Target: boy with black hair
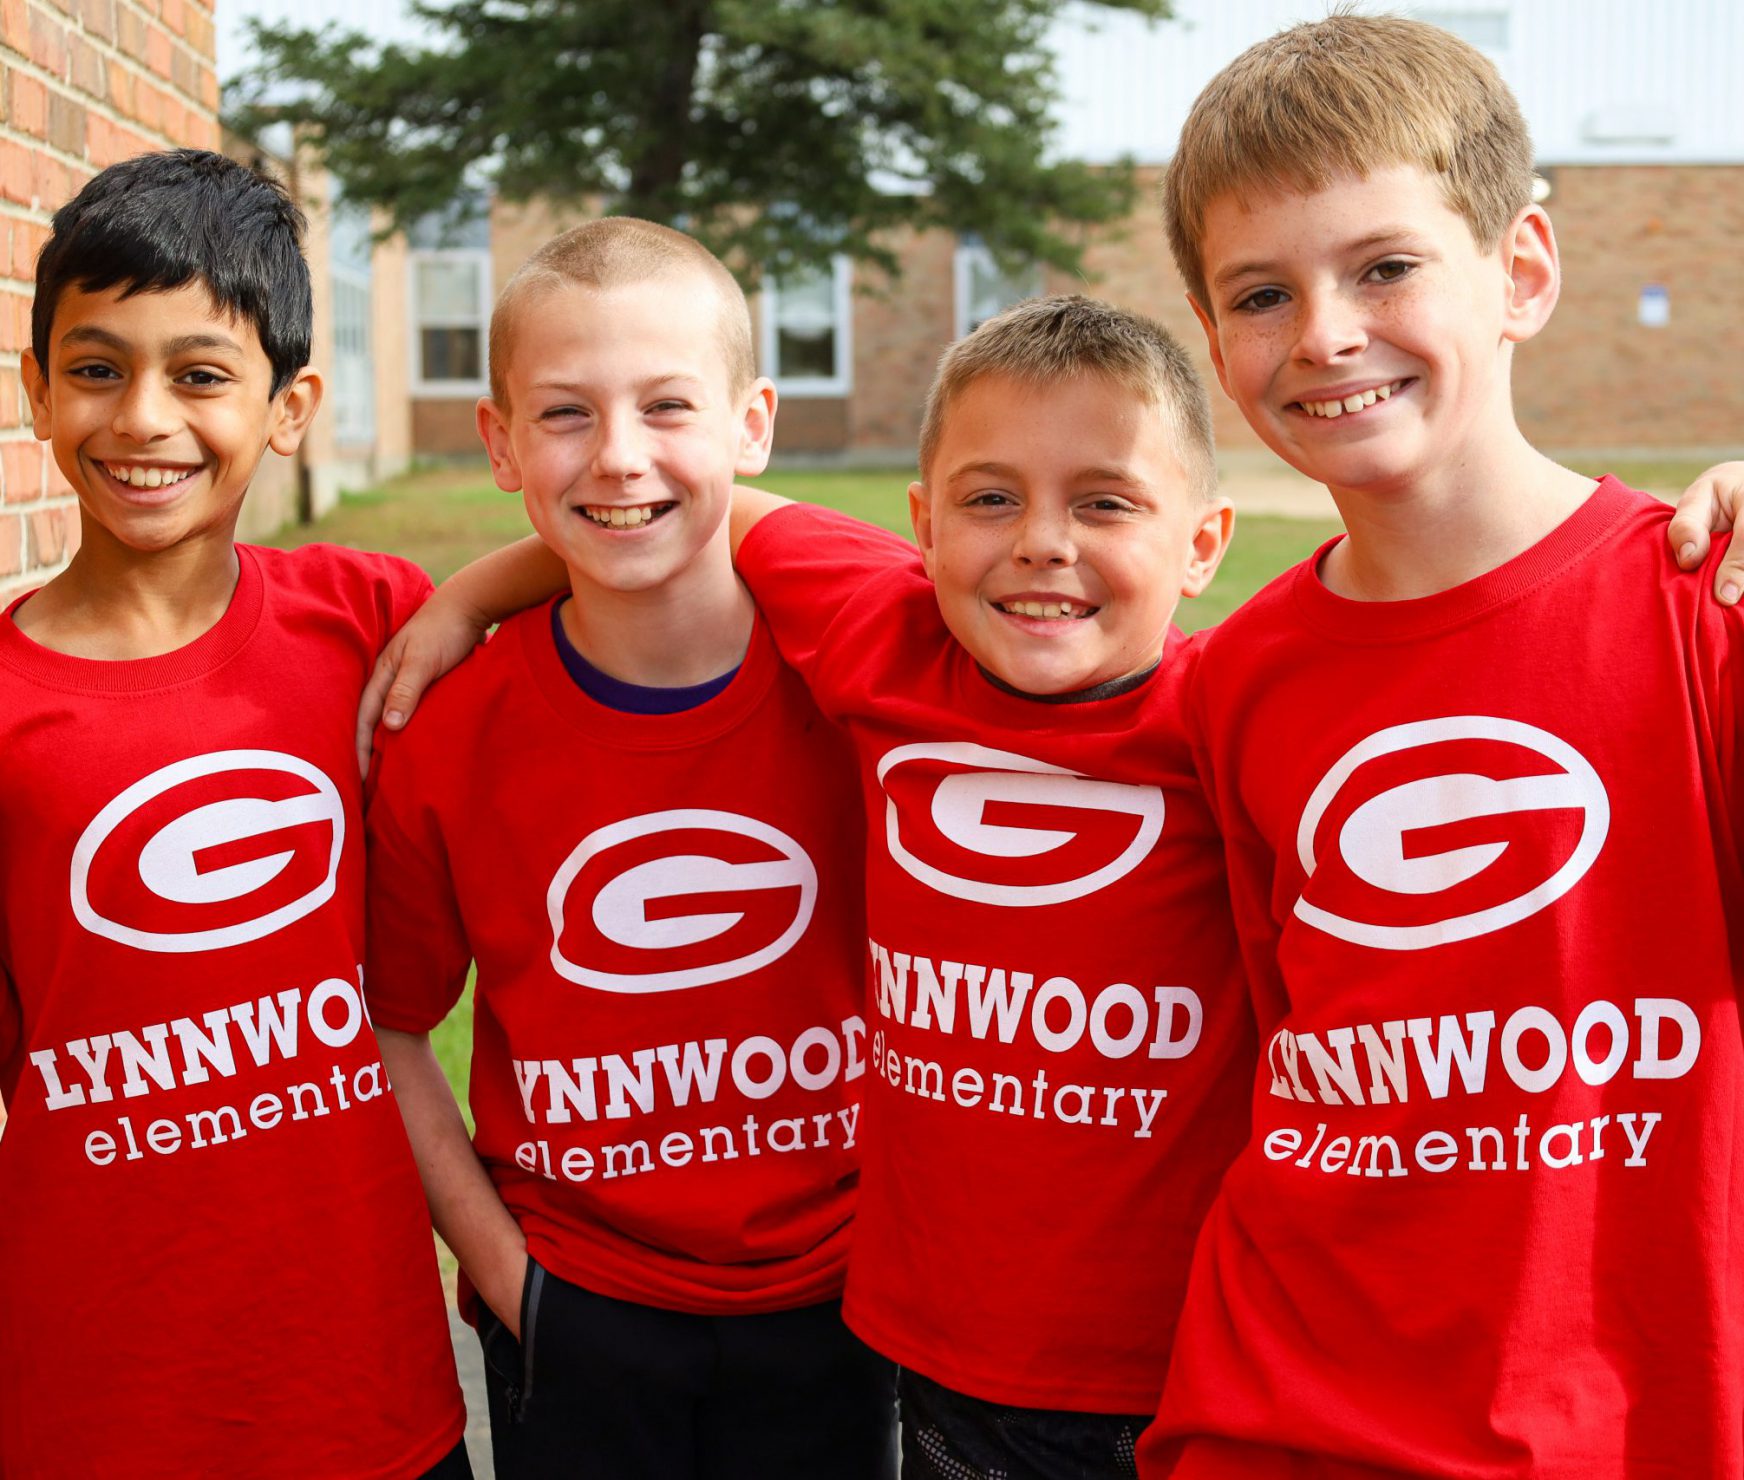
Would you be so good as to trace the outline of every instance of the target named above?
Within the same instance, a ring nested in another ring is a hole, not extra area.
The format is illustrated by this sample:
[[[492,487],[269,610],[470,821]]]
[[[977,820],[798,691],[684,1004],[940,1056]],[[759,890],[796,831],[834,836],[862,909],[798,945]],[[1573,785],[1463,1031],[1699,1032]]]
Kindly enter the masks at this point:
[[[1276,581],[1209,636],[1198,695],[1210,789],[1224,833],[1262,1042],[1252,1135],[1204,1226],[1166,1395],[1142,1456],[1147,1476],[1230,1477],[1737,1475],[1744,1464],[1744,1186],[1736,1167],[1744,1104],[1738,997],[1744,953],[1744,615],[1676,571],[1665,508],[1608,477],[1593,483],[1536,452],[1515,423],[1512,351],[1544,327],[1560,291],[1557,243],[1532,194],[1532,149],[1518,107],[1489,60],[1443,30],[1405,18],[1338,14],[1255,45],[1208,85],[1188,117],[1165,191],[1171,242],[1225,388],[1268,446],[1331,490],[1350,533]]]
[[[35,427],[80,500],[81,545],[67,569],[8,608],[0,630],[0,1084],[9,1112],[0,1154],[0,1465],[5,1476],[465,1477],[463,1416],[419,1183],[363,1004],[361,796],[352,744],[354,703],[381,643],[428,591],[427,579],[405,562],[316,546],[289,554],[234,545],[239,505],[263,451],[293,452],[320,402],[321,381],[309,368],[310,292],[296,209],[275,183],[213,153],[146,154],[104,170],[59,212],[38,263],[31,343],[22,365]]]

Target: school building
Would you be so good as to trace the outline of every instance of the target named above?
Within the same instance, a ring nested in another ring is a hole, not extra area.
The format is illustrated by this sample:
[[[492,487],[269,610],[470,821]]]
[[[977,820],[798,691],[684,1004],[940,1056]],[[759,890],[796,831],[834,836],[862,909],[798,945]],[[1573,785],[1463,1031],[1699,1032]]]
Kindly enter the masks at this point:
[[[1744,72],[1744,7],[1718,0],[1455,0],[1383,6],[1449,27],[1491,55],[1523,102],[1566,266],[1564,299],[1549,329],[1518,356],[1517,399],[1527,433],[1548,450],[1717,457],[1744,450],[1744,274],[1736,265],[1744,224],[1744,118],[1733,85]],[[753,298],[761,363],[782,389],[779,441],[783,457],[900,464],[912,455],[920,396],[942,347],[992,313],[1032,291],[1082,288],[1159,316],[1202,358],[1201,339],[1165,250],[1156,189],[1191,99],[1216,70],[1257,38],[1325,11],[1319,0],[1177,0],[1174,19],[1158,23],[1082,6],[1057,31],[1061,83],[1059,151],[1095,163],[1135,160],[1141,189],[1130,219],[1091,236],[1082,283],[1051,272],[1000,273],[974,237],[911,233],[894,244],[906,270],[897,284],[841,259],[829,271],[766,285]],[[77,542],[76,510],[63,482],[30,434],[16,365],[27,340],[31,265],[52,209],[101,166],[143,148],[220,145],[217,80],[249,64],[245,20],[355,24],[382,38],[416,39],[420,29],[398,0],[221,0],[70,0],[0,0],[0,373],[0,597],[54,573]],[[316,309],[315,360],[329,381],[326,407],[297,459],[268,458],[249,500],[245,534],[323,511],[343,488],[394,473],[416,458],[476,455],[472,404],[484,388],[489,306],[497,290],[532,247],[571,221],[544,208],[485,201],[474,219],[426,223],[406,236],[375,242],[371,217],[339,201],[316,161],[280,136],[221,145],[278,169],[308,211]],[[1262,455],[1232,405],[1214,393],[1219,441],[1229,459]]]

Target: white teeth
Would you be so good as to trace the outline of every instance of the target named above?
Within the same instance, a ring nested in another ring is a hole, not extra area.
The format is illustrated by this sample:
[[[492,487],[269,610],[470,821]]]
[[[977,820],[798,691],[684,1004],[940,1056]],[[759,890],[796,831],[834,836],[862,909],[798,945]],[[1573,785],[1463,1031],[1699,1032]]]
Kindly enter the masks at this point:
[[[1302,401],[1297,403],[1306,414],[1327,419],[1335,419],[1344,414],[1355,413],[1375,404],[1376,400],[1386,400],[1403,382],[1394,382],[1352,394],[1336,400],[1316,401]]]
[[[171,485],[189,476],[191,470],[103,464],[106,471],[118,481],[133,487],[143,489],[155,489]]]
[[[636,528],[652,521],[656,516],[656,509],[644,506],[628,507],[583,506],[582,512],[592,521],[603,526],[618,528]]]

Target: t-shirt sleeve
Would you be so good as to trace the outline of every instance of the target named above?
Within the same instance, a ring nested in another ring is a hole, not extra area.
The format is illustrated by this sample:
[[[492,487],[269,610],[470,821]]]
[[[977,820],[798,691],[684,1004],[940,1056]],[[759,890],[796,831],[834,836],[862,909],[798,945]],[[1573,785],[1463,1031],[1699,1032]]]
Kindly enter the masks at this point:
[[[1735,855],[1744,868],[1744,606],[1722,607],[1710,596],[1714,572],[1725,544],[1718,541],[1716,550],[1697,580],[1701,586],[1698,679],[1710,708],[1725,812],[1730,822]]]
[[[380,1027],[414,1033],[428,1032],[446,1016],[462,994],[472,956],[463,928],[442,831],[427,799],[438,790],[429,780],[420,781],[403,736],[386,745],[365,817],[368,852],[365,993],[373,1022]]]
[[[919,553],[911,543],[890,532],[839,513],[808,504],[794,502],[770,514],[756,524],[741,544],[736,564],[784,658],[815,688],[832,618],[860,598],[872,584],[892,570],[921,568]]]

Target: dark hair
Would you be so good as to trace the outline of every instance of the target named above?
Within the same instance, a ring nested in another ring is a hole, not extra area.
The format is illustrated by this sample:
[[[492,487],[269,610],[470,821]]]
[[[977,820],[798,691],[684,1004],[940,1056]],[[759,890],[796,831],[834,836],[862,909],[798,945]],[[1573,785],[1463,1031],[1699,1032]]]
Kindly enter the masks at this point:
[[[281,185],[264,174],[209,151],[187,149],[136,156],[102,170],[54,215],[51,234],[37,258],[31,348],[46,373],[52,322],[59,297],[70,285],[91,293],[123,286],[123,295],[176,289],[197,281],[207,288],[218,308],[253,325],[272,368],[272,394],[276,396],[309,361],[312,318],[310,278],[300,247],[304,218]]]

